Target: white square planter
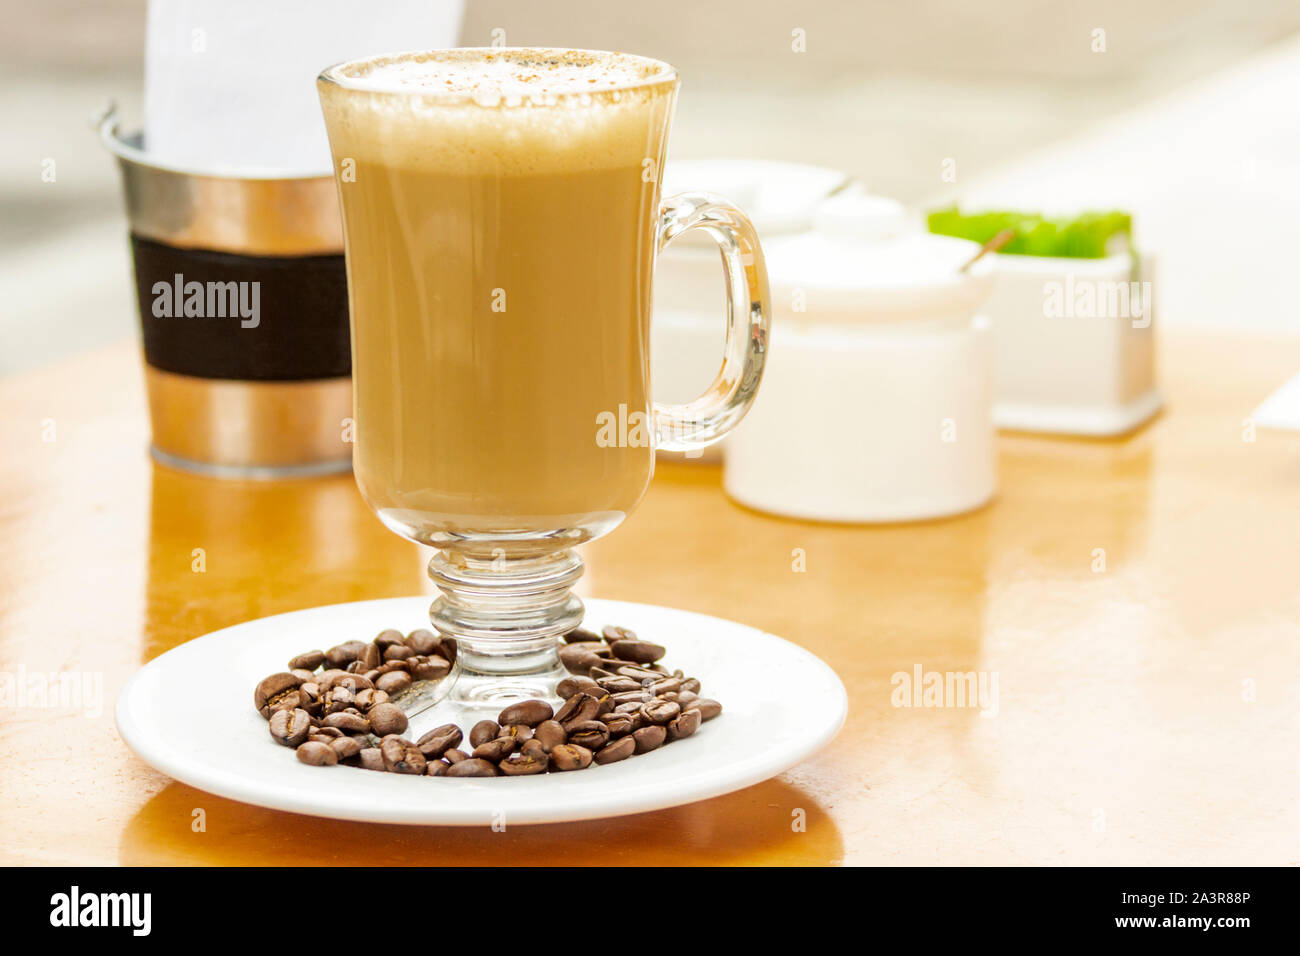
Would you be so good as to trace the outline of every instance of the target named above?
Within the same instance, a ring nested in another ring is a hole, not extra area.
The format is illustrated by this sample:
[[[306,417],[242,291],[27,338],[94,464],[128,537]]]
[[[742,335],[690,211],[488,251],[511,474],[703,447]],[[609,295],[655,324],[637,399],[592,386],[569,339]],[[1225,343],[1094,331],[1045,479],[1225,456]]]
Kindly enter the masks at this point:
[[[996,377],[994,420],[998,428],[1097,436],[1122,435],[1154,416],[1163,403],[1156,387],[1152,319],[1152,260],[1144,256],[1135,275],[1128,253],[1099,260],[997,255],[997,278],[992,296],[982,311],[993,323]]]

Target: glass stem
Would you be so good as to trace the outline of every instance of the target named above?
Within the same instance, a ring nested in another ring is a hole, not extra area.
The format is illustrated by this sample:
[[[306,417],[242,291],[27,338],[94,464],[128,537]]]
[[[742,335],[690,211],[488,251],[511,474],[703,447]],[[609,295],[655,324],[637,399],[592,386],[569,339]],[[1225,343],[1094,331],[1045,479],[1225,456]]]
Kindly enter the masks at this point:
[[[551,697],[563,672],[558,659],[557,638],[581,624],[585,607],[570,590],[583,573],[583,561],[573,551],[564,550],[540,557],[482,559],[440,551],[430,561],[428,573],[442,594],[430,607],[430,622],[440,634],[455,639],[461,676],[452,695],[467,703],[492,704],[528,696]]]

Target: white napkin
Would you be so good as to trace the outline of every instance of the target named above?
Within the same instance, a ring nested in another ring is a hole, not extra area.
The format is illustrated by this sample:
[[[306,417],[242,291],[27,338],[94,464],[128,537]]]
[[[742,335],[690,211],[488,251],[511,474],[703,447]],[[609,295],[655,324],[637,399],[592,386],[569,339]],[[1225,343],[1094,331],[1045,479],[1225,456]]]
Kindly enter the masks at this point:
[[[150,0],[147,21],[144,110],[146,150],[157,160],[200,171],[245,173],[328,173],[330,160],[315,84],[317,73],[333,63],[378,53],[456,46],[464,0]]]
[[[1252,419],[1259,427],[1300,431],[1300,373],[1285,383],[1264,401],[1252,414]]]

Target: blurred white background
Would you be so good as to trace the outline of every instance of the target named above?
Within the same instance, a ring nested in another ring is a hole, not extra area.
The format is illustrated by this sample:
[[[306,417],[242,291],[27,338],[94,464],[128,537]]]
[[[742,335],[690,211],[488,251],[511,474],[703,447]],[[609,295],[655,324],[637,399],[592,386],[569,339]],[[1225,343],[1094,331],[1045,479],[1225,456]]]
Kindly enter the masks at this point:
[[[669,60],[683,78],[672,156],[742,155],[836,166],[859,176],[875,191],[917,204],[954,196],[1014,196],[1016,182],[1033,183],[1027,202],[1051,193],[1058,168],[1074,180],[1101,171],[1079,195],[1110,195],[1137,208],[1140,239],[1146,215],[1159,252],[1189,277],[1202,282],[1216,245],[1237,249],[1231,268],[1246,268],[1262,254],[1285,275],[1290,211],[1299,211],[1296,91],[1300,84],[1300,6],[1292,0],[1099,0],[1081,5],[1049,0],[915,0],[907,3],[852,0],[714,0],[663,0],[649,5],[603,0],[471,0],[460,38],[464,45],[487,45],[500,30],[508,43],[621,49]],[[3,150],[0,154],[0,336],[0,375],[135,334],[134,304],[116,168],[87,126],[90,113],[114,96],[129,122],[140,116],[145,0],[5,0],[0,45]],[[1258,284],[1247,308],[1228,278],[1217,279],[1222,306],[1182,309],[1217,293],[1203,286],[1167,301],[1162,320],[1290,328],[1296,324],[1290,304],[1261,315],[1275,288]],[[1214,220],[1189,237],[1202,197]],[[1153,176],[1165,187],[1149,211],[1143,205]],[[41,182],[41,163],[56,159],[57,182]],[[1269,218],[1258,246],[1237,241]],[[944,159],[956,161],[957,183],[940,180]],[[794,31],[803,31],[806,51],[792,50]],[[1105,31],[1105,52],[1093,52],[1098,29]],[[1224,153],[1227,136],[1244,148]],[[371,0],[369,7],[382,17],[383,0]]]

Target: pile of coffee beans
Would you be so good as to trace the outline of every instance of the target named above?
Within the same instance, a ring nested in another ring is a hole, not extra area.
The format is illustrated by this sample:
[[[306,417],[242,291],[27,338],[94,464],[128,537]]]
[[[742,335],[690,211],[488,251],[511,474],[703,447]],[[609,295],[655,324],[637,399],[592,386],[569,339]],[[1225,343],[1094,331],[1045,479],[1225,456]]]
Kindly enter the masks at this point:
[[[434,728],[413,741],[403,736],[409,725],[404,711],[393,699],[416,682],[445,678],[455,658],[455,645],[422,628],[407,635],[387,629],[370,642],[352,641],[324,651],[311,651],[291,659],[288,670],[265,677],[254,690],[254,705],[267,720],[274,741],[296,749],[299,760],[310,765],[347,765],[395,773],[455,777],[509,776],[571,771],[619,761],[693,735],[702,723],[722,713],[719,702],[700,696],[700,682],[659,663],[666,653],[664,646],[641,640],[630,629],[608,626],[599,634],[580,628],[565,635],[558,654],[570,676],[560,681],[555,694],[564,702],[556,709],[544,700],[526,700],[508,705],[495,720],[481,720],[465,735],[455,723]]]

